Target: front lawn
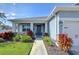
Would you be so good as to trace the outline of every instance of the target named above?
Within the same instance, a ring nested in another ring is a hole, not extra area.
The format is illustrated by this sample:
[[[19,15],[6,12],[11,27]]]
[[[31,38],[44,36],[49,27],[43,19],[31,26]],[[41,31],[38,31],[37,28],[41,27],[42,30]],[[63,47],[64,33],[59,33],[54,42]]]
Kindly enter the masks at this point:
[[[33,43],[32,45],[32,43],[28,43],[18,42],[12,43],[14,42],[2,42],[4,43],[0,43],[0,55],[28,55],[30,52],[32,48]]]

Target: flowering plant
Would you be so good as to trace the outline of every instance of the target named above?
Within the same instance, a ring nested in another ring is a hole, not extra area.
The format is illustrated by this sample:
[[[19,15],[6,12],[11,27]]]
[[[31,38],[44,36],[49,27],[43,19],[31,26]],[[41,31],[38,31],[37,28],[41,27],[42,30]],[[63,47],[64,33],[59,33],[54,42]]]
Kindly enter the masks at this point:
[[[2,38],[6,40],[12,40],[12,38],[14,34],[13,32],[9,31],[8,32],[4,32],[0,33],[0,38]]]
[[[71,49],[72,45],[72,43],[73,43],[71,38],[66,35],[68,34],[59,34],[57,38],[57,42],[60,48],[66,52],[67,52]]]

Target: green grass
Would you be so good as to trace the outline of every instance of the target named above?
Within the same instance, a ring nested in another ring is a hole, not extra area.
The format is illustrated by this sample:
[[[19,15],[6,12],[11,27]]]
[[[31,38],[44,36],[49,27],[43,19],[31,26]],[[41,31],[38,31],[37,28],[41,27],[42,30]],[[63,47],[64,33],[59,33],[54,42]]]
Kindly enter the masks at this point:
[[[6,42],[2,43],[0,43],[0,55],[28,55],[30,52],[32,47],[32,43],[28,43],[16,42],[15,43],[11,42],[8,43]]]

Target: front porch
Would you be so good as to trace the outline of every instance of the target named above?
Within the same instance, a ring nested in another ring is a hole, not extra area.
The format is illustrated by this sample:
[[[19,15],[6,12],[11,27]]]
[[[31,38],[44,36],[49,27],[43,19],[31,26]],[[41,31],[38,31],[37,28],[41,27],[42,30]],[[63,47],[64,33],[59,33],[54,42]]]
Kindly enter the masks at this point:
[[[37,23],[32,22],[28,23],[16,23],[14,27],[14,31],[17,32],[23,32],[27,30],[28,29],[32,30],[36,37],[40,37],[45,33],[47,33],[47,22],[43,23]]]

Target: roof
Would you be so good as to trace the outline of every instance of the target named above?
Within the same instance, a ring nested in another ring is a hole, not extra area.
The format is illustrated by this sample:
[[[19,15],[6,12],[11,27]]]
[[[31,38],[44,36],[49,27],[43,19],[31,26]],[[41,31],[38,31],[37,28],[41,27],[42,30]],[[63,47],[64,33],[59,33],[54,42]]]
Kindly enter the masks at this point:
[[[58,6],[60,7],[55,7],[48,17],[47,16],[47,20],[54,16],[55,16],[56,13],[60,11],[79,11],[79,6]]]
[[[42,16],[38,17],[31,17],[23,18],[13,19],[9,19],[9,21],[16,21],[25,20],[29,21],[27,20],[47,20],[47,16]]]

